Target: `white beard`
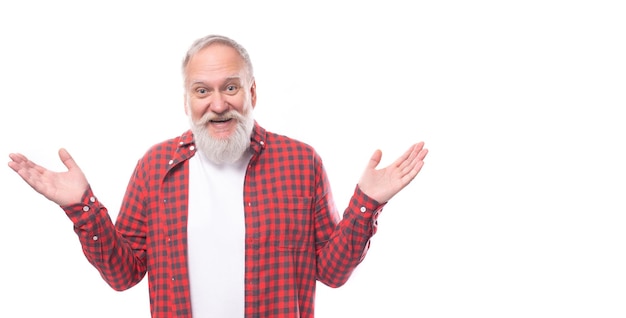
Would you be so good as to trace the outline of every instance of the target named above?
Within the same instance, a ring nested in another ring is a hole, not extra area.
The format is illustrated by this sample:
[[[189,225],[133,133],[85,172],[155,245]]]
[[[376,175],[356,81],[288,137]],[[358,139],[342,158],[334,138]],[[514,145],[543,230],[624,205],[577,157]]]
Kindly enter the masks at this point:
[[[216,164],[233,163],[240,159],[250,146],[250,139],[254,125],[254,119],[251,107],[245,107],[248,109],[247,114],[242,115],[237,112],[232,110],[225,114],[219,115],[212,113],[205,114],[199,121],[194,122],[190,114],[189,118],[191,129],[194,135],[196,147],[206,156],[208,160]],[[232,118],[237,121],[237,128],[230,137],[221,139],[211,136],[207,128],[207,123],[211,120],[217,118]]]

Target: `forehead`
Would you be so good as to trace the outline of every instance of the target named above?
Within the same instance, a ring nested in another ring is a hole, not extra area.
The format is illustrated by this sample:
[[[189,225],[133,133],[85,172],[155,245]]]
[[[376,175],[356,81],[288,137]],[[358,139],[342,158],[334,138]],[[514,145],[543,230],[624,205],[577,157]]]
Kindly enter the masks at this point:
[[[222,78],[239,76],[244,67],[244,62],[237,50],[229,46],[218,43],[214,43],[199,51],[191,57],[185,69],[187,75],[187,79],[192,82],[200,80],[216,80]]]

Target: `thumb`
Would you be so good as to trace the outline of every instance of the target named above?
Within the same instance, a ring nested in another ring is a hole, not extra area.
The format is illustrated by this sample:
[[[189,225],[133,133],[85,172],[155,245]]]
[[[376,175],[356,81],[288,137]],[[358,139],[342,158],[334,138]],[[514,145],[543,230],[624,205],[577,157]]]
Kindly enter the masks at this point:
[[[382,156],[382,151],[380,150],[376,150],[371,157],[369,162],[367,166],[368,169],[374,169],[377,167],[381,160]]]
[[[70,170],[78,167],[74,160],[67,150],[63,148],[62,147],[59,151],[59,157],[65,166]]]

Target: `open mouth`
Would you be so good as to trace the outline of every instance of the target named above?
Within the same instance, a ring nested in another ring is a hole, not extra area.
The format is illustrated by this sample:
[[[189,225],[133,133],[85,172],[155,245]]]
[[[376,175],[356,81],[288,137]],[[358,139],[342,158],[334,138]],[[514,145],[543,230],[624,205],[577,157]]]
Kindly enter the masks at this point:
[[[219,119],[213,119],[209,121],[212,123],[224,123],[232,120],[232,118],[217,118]]]

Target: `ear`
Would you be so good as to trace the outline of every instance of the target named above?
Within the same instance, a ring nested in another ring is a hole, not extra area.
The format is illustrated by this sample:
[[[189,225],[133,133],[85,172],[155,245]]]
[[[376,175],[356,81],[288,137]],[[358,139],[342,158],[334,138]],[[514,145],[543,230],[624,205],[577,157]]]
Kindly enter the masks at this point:
[[[250,92],[252,108],[254,109],[254,108],[256,104],[257,97],[256,92],[256,83],[254,79],[252,80],[252,84],[250,88]]]
[[[184,93],[184,110],[186,115],[188,116],[190,115],[189,112],[188,102],[187,98],[188,98],[186,93]]]

